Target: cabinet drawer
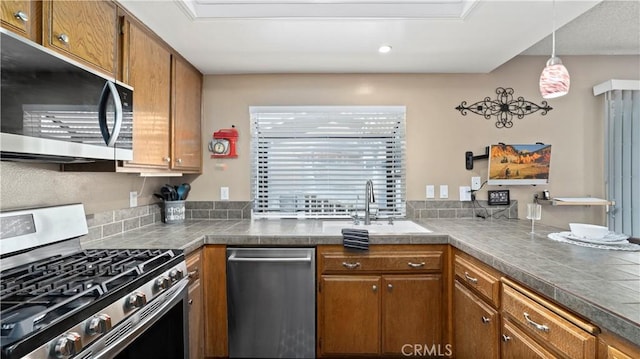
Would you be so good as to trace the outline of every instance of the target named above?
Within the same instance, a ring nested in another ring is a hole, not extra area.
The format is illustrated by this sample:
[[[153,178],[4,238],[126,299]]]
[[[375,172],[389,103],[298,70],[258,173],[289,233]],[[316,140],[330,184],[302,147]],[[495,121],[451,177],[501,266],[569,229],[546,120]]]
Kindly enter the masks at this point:
[[[528,296],[517,290],[510,285],[503,285],[502,307],[504,313],[509,315],[513,321],[518,323],[526,333],[549,345],[564,356],[573,359],[590,359],[595,358],[596,348],[596,337],[592,334],[598,330],[594,327],[538,296]],[[532,293],[523,288],[518,287],[528,294]]]
[[[428,272],[441,271],[443,266],[443,252],[439,251],[426,251],[424,252],[383,252],[371,253],[367,255],[352,255],[341,253],[323,253],[323,273],[334,272],[364,272],[368,271],[383,272]]]
[[[455,274],[460,280],[460,281],[465,283],[482,297],[498,308],[499,304],[499,299],[500,283],[499,279],[482,269],[457,255],[456,254],[454,262],[454,268]]]
[[[199,250],[194,252],[187,256],[186,261],[187,268],[189,279],[189,286],[196,282],[200,278],[201,266],[201,251]]]

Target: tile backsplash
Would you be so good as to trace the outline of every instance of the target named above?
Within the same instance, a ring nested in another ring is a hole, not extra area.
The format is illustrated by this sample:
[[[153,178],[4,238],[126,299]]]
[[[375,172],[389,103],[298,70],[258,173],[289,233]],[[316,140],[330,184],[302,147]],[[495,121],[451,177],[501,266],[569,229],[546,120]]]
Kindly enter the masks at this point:
[[[95,240],[119,234],[155,223],[161,222],[161,210],[160,203],[149,205],[90,214],[86,216],[88,228],[88,233],[82,241]],[[251,201],[187,201],[185,204],[185,219],[192,219],[228,220],[245,219],[251,219]]]
[[[512,200],[508,206],[504,205],[498,206],[489,206],[486,201],[466,202],[451,200],[423,200],[419,201],[407,201],[407,219],[423,219],[446,218],[473,218],[479,216],[486,217],[492,217],[496,219],[513,219],[518,218],[518,206],[516,200]]]
[[[484,201],[479,201],[475,203],[450,200],[427,200],[422,201],[407,201],[407,219],[445,218],[472,218],[478,216],[509,219],[518,218],[518,208],[517,201],[512,200],[509,206],[490,206]],[[95,240],[115,235],[156,223],[161,222],[161,210],[160,203],[97,213],[86,215],[89,232],[82,241]],[[251,201],[186,201],[185,206],[185,219],[230,220],[251,219]]]

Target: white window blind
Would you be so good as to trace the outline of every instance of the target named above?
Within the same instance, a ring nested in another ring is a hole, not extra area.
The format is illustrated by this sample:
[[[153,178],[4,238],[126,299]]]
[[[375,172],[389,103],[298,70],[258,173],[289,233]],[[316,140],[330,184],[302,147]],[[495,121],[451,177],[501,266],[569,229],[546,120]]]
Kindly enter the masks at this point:
[[[380,217],[390,216],[401,217],[406,215],[405,196],[406,191],[405,170],[405,106],[312,106],[308,107],[288,106],[251,107],[253,168],[252,181],[254,208],[254,217],[348,217],[358,210],[362,215],[364,207],[366,181],[372,179],[375,197],[372,211]]]
[[[615,232],[622,233],[636,237],[640,237],[640,90],[612,90],[605,93],[606,107],[606,147],[605,151],[607,191],[609,198],[615,202],[615,208],[609,212],[609,228]]]

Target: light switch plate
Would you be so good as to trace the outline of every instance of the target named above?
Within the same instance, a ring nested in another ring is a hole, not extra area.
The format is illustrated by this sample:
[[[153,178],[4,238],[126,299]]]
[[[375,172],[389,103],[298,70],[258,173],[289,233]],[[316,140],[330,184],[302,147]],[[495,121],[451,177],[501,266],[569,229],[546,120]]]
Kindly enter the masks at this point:
[[[475,191],[480,189],[481,187],[481,177],[479,177],[473,176],[475,177],[471,177],[471,190],[473,190]]]
[[[459,189],[459,195],[460,201],[471,201],[471,187],[467,186],[460,186]]]
[[[137,192],[135,191],[131,191],[130,194],[130,208],[137,207]]]
[[[448,185],[440,185],[440,198],[443,199],[447,199],[448,197]]]
[[[435,197],[435,186],[433,185],[426,185],[426,198],[429,199],[434,199]]]
[[[220,190],[220,196],[221,200],[229,200],[229,187],[221,187]]]

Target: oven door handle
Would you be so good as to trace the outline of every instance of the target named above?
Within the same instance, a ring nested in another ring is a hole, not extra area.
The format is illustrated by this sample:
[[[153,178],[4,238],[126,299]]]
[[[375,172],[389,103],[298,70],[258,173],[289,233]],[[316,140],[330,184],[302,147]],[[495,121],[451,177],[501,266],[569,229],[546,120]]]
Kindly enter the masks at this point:
[[[287,263],[296,262],[312,262],[311,256],[301,257],[237,257],[235,253],[232,253],[228,258],[228,262],[269,262],[274,263],[289,262]]]

